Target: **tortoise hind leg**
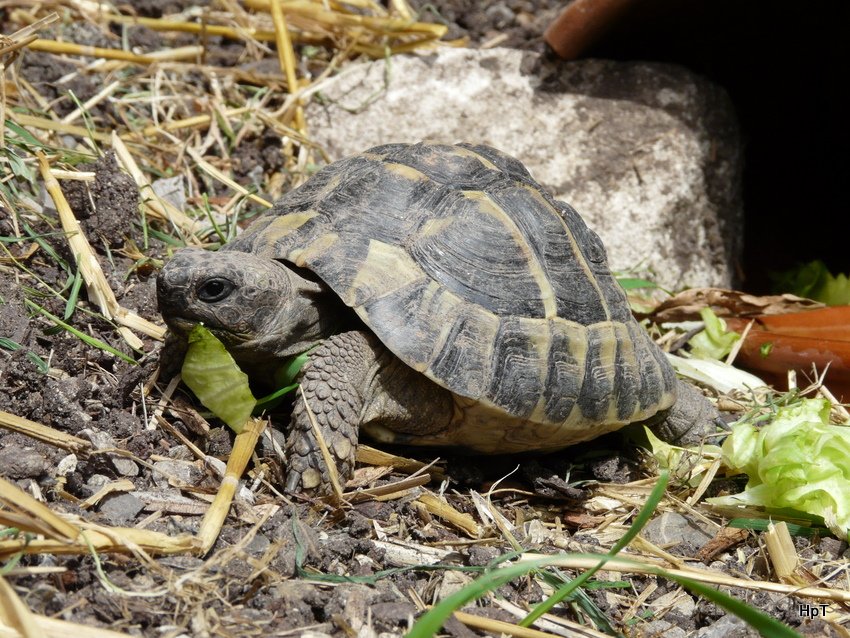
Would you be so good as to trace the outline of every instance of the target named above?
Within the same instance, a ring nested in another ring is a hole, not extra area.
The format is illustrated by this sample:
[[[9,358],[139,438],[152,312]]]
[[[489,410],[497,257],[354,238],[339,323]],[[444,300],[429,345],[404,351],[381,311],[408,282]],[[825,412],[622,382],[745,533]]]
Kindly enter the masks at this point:
[[[697,444],[716,431],[716,422],[719,417],[719,413],[715,406],[695,387],[679,379],[677,387],[677,401],[672,407],[658,414],[645,422],[657,437],[669,443],[683,446]]]

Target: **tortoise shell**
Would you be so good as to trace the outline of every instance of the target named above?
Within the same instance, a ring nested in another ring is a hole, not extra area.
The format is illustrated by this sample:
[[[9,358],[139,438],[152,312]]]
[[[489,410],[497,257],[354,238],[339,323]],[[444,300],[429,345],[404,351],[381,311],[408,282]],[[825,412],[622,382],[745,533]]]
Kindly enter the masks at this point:
[[[674,404],[676,377],[666,358],[632,316],[624,293],[610,272],[602,243],[570,205],[553,199],[517,160],[485,145],[386,144],[329,165],[285,197],[224,250],[241,251],[288,262],[313,271],[351,308],[386,346],[405,363],[453,393],[529,421],[582,427],[638,421]]]

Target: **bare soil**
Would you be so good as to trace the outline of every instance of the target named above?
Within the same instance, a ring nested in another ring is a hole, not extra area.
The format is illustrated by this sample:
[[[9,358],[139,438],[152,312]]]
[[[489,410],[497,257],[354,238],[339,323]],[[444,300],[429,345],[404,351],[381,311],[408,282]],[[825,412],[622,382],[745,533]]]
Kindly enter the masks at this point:
[[[503,532],[508,528],[523,550],[551,554],[565,551],[607,551],[629,523],[647,487],[623,487],[654,475],[644,456],[615,435],[565,454],[531,458],[473,458],[442,455],[438,467],[446,477],[426,487],[478,522],[483,536],[471,535],[421,505],[419,488],[385,501],[374,500],[336,507],[300,495],[280,493],[281,464],[269,441],[262,441],[246,483],[253,493],[253,503],[238,500],[209,556],[74,555],[36,554],[24,556],[7,578],[32,612],[140,636],[243,636],[403,634],[426,606],[447,596],[513,548]],[[55,510],[107,525],[147,528],[171,534],[194,533],[219,480],[176,435],[157,426],[152,414],[164,388],[152,384],[161,345],[146,337],[141,357],[120,338],[111,323],[90,312],[83,285],[79,307],[65,314],[76,267],[47,197],[41,214],[24,214],[27,208],[0,202],[0,236],[9,252],[0,258],[0,335],[10,340],[0,350],[0,409],[93,442],[104,452],[81,456],[0,428],[0,475]],[[157,323],[153,281],[170,245],[157,235],[146,235],[139,220],[139,195],[135,183],[107,155],[77,164],[76,170],[96,172],[94,182],[63,182],[63,189],[121,305]],[[554,610],[556,615],[585,625],[594,609],[622,635],[720,635],[703,631],[714,625],[737,636],[755,635],[718,607],[662,579],[602,572],[581,599]],[[552,0],[512,0],[491,3],[442,0],[412,3],[427,18],[449,24],[451,37],[468,37],[473,44],[542,48],[541,32],[563,4]],[[27,51],[19,71],[62,116],[76,108],[68,92],[83,102],[101,90],[108,78],[96,73],[78,73],[71,86],[56,83],[79,67],[57,55]],[[281,135],[268,131],[245,136],[229,158],[228,168],[235,180],[272,194],[283,185],[269,185],[268,177],[284,170]],[[179,391],[165,416],[173,429],[207,455],[227,460],[233,434],[217,421],[200,419],[190,396]],[[756,534],[708,559],[711,567],[739,577],[758,579],[772,577]],[[739,588],[731,593],[810,636],[829,635],[830,626],[800,617],[794,598]],[[847,544],[827,538],[799,541],[798,550],[816,572],[842,556]],[[548,595],[535,578],[521,578],[498,589],[497,597],[526,609]],[[26,303],[25,299],[132,358],[132,364],[81,340]],[[79,27],[72,33],[78,43],[114,47],[116,35]],[[514,623],[519,619],[490,597],[469,612]],[[238,59],[243,45],[225,40],[209,50],[208,63]],[[135,2],[138,14],[155,17],[181,10],[178,2]],[[502,527],[486,518],[469,493],[485,494],[493,487],[492,508],[505,517]],[[128,31],[133,42],[153,49],[163,45],[162,35],[136,27]],[[91,112],[97,122],[120,124],[126,116],[106,101]],[[464,637],[483,634],[452,618],[444,627],[445,634]],[[690,563],[697,561],[692,546],[672,544],[664,549]],[[124,479],[133,485],[86,503],[106,485]],[[426,450],[393,450],[429,463],[434,456]],[[392,472],[370,481],[380,486],[402,478]],[[205,184],[209,197],[227,196],[221,185]],[[279,428],[287,423],[285,411],[273,418]],[[364,467],[358,477],[367,482],[374,468]],[[6,16],[6,33],[16,29]]]

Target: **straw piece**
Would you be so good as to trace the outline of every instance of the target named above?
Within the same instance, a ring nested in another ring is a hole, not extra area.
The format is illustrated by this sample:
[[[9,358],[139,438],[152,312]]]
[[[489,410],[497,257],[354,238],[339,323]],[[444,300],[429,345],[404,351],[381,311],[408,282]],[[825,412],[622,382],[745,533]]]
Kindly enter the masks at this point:
[[[783,582],[795,585],[803,585],[805,581],[796,572],[799,565],[799,560],[794,543],[790,535],[786,522],[782,521],[777,523],[770,523],[764,537],[770,560],[779,579]]]
[[[135,486],[133,482],[128,479],[120,479],[115,481],[111,481],[103,486],[100,490],[80,503],[80,507],[84,509],[88,509],[99,503],[105,497],[114,492],[131,492],[135,490]]]
[[[99,526],[88,523],[80,524],[86,529],[81,532],[85,537],[73,542],[43,538],[29,539],[24,538],[9,540],[0,540],[0,559],[8,557],[17,553],[34,554],[49,553],[67,555],[89,554],[93,551],[98,552],[133,553],[139,551],[155,554],[177,554],[198,550],[199,544],[195,537],[185,534],[173,536],[149,530],[132,528]]]
[[[34,128],[77,136],[86,139],[90,138],[96,141],[103,142],[108,142],[110,139],[110,135],[104,132],[93,130],[89,130],[84,127],[67,124],[46,118],[10,111],[7,116],[23,127],[26,128]]]
[[[77,636],[83,636],[86,638],[131,638],[130,634],[119,632],[112,630],[88,625],[84,625],[59,619],[33,614],[33,618],[35,622],[44,632],[47,638],[67,638]]]
[[[182,61],[194,61],[199,60],[204,53],[204,47],[200,45],[185,45],[187,46],[177,47],[150,52],[146,56],[155,62]]]
[[[44,425],[4,411],[0,411],[0,426],[9,430],[20,433],[53,446],[61,448],[76,454],[84,454],[91,450],[91,444],[87,441]]]
[[[0,504],[4,505],[6,509],[0,510],[0,524],[8,517],[14,516],[19,524],[6,526],[25,529],[46,535],[55,540],[65,544],[77,538],[80,532],[78,527],[56,515],[52,510],[6,479],[0,477]],[[20,526],[21,522],[25,523],[25,527]],[[4,543],[0,542],[0,548]]]
[[[276,42],[280,66],[285,75],[290,93],[296,93],[299,88],[295,65],[295,56],[289,31],[281,4],[281,0],[270,0],[270,10],[275,29]],[[301,133],[305,133],[305,125],[303,109],[299,104],[295,110],[295,127]]]
[[[90,300],[97,305],[107,319],[113,319],[123,326],[137,330],[156,339],[164,340],[165,330],[119,305],[115,296],[109,285],[96,257],[69,205],[56,179],[52,174],[46,156],[38,150],[37,154],[40,171],[46,187],[55,205],[72,254],[81,272]],[[119,331],[133,349],[141,349],[143,342],[129,331]]]
[[[273,31],[242,27],[232,27],[221,25],[215,25],[173,20],[168,18],[154,18],[108,14],[103,18],[116,23],[142,26],[157,31],[170,31],[199,34],[209,36],[222,36],[234,39],[252,39],[260,41],[273,42],[276,36]]]
[[[226,175],[204,159],[198,152],[188,146],[185,150],[201,168],[211,176],[242,195],[255,202],[267,208],[270,208],[274,205],[261,197],[249,191]]]
[[[45,634],[35,620],[28,607],[20,599],[14,590],[2,576],[0,576],[0,622],[10,627],[26,638],[44,638]]]
[[[97,174],[93,171],[74,171],[58,169],[52,169],[52,173],[54,177],[60,180],[67,180],[89,182],[94,182]]]
[[[240,479],[254,451],[259,437],[266,425],[266,420],[253,418],[248,421],[244,430],[237,435],[230,456],[228,460],[224,477],[214,499],[202,521],[197,536],[200,554],[205,554],[211,549],[217,539],[228,513]]]
[[[143,201],[149,212],[152,216],[170,223],[178,232],[187,244],[201,245],[195,234],[203,228],[201,223],[188,217],[181,211],[165,200],[160,199],[135,161],[124,143],[114,131],[111,138],[112,147],[120,164],[129,173],[136,183]]]
[[[769,591],[797,596],[839,601],[850,603],[850,591],[817,587],[798,587],[782,583],[748,580],[734,577],[712,570],[689,567],[680,569],[674,569],[651,563],[642,557],[622,554],[620,558],[608,559],[603,568],[608,571],[637,574],[659,574],[659,569],[674,575],[707,583],[753,590]],[[574,569],[589,569],[598,565],[600,558],[565,555],[561,558],[532,553],[526,553],[521,557],[521,561],[547,558],[552,560],[552,565]]]
[[[421,461],[383,451],[364,444],[359,444],[356,451],[356,459],[358,463],[366,465],[383,466],[391,467],[403,473],[411,474],[427,468],[429,473],[437,480],[442,481],[445,477],[445,473],[441,468],[433,466],[433,463],[425,463]]]
[[[460,611],[455,611],[453,614],[455,618],[467,626],[479,629],[495,634],[504,634],[521,638],[553,638],[557,635],[546,632],[530,628],[522,627],[515,624],[483,617]]]
[[[453,507],[430,492],[424,492],[418,499],[425,507],[428,512],[448,522],[454,526],[462,530],[471,537],[476,538],[481,535],[481,528],[477,523],[469,514],[461,513]]]
[[[411,493],[414,488],[428,484],[431,479],[430,475],[424,474],[425,475],[407,477],[398,481],[392,483],[371,488],[359,489],[355,491],[347,492],[342,496],[351,503],[357,503],[369,500],[384,501],[395,500],[403,497]]]
[[[209,125],[212,120],[212,116],[208,114],[203,114],[179,120],[175,120],[158,125],[152,125],[145,128],[139,133],[135,133],[129,136],[130,138],[141,136],[147,137],[182,129],[200,127]],[[253,107],[241,107],[224,111],[223,115],[227,117],[232,117],[250,112]]]
[[[361,15],[329,11],[314,3],[295,0],[283,5],[284,13],[296,15],[312,19],[325,25],[362,27],[378,33],[387,34],[424,33],[435,39],[442,37],[448,31],[448,27],[440,24],[416,22],[403,19],[367,16]],[[244,5],[253,9],[269,12],[271,7],[271,0],[246,0]]]
[[[146,55],[141,55],[118,49],[103,48],[44,39],[38,39],[29,44],[29,48],[39,51],[61,54],[67,54],[131,62],[144,65],[153,63],[155,59]]]

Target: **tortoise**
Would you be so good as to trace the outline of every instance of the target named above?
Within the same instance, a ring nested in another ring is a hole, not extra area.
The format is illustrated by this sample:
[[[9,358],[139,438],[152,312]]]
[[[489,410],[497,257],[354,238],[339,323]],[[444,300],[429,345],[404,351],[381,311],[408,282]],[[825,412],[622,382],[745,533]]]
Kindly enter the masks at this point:
[[[302,370],[286,446],[288,490],[326,491],[329,477],[306,406],[312,413],[343,477],[351,476],[359,431],[380,442],[453,447],[486,454],[558,450],[639,421],[653,421],[666,439],[694,438],[709,428],[716,411],[697,389],[678,380],[666,357],[632,316],[624,292],[610,272],[603,243],[571,206],[548,195],[519,161],[486,145],[400,144],[382,145],[328,165],[285,196],[238,237],[215,253],[192,248],[178,251],[157,276],[158,306],[177,343],[200,321],[220,339],[251,378],[267,378],[282,361],[316,346]]]

